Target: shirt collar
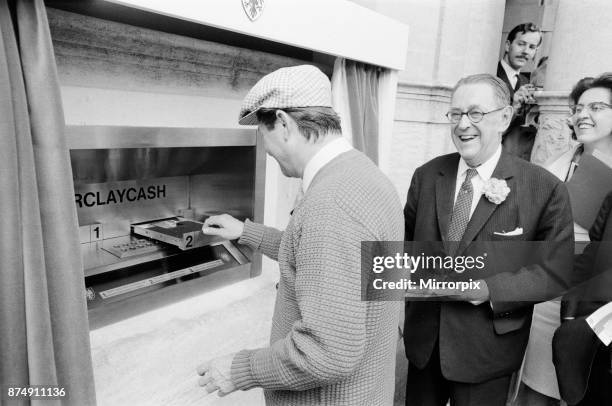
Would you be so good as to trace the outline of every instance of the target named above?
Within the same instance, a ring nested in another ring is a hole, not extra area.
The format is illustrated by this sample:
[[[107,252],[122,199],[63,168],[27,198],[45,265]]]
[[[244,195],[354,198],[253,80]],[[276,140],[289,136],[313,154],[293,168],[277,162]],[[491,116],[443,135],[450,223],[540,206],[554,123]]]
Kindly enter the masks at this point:
[[[482,164],[475,168],[483,181],[486,181],[490,179],[497,164],[501,156],[502,148],[501,144],[500,144],[494,154],[486,161]],[[459,163],[457,175],[459,177],[461,176],[470,168],[467,164],[463,158],[460,158]]]
[[[311,183],[318,171],[337,156],[352,149],[352,147],[344,137],[340,137],[330,142],[319,150],[308,162],[304,170],[303,176],[302,189],[304,193],[306,192]]]
[[[515,76],[520,74],[520,70],[516,70],[511,67],[505,60],[506,59],[501,59],[501,64],[508,78],[512,81],[518,80],[519,79]]]

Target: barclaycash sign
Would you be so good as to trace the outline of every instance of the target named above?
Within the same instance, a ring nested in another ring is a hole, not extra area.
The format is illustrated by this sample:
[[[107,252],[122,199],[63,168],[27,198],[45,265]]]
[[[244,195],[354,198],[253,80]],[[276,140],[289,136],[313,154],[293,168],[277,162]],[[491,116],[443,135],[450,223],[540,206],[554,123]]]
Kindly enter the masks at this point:
[[[166,184],[154,185],[146,187],[132,187],[112,189],[101,191],[91,191],[84,193],[75,193],[75,201],[78,208],[100,206],[110,204],[123,204],[121,203],[158,199],[166,197]]]

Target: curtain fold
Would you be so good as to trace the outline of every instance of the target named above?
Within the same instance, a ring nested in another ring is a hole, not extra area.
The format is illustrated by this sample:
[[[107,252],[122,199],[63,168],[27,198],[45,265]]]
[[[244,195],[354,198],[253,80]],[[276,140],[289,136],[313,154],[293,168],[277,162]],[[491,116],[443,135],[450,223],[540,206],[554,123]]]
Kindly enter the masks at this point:
[[[332,80],[333,103],[334,107],[341,117],[344,136],[350,140],[355,148],[363,152],[378,165],[380,157],[380,145],[385,145],[391,134],[397,82],[397,72],[387,69],[341,58],[336,58]]]
[[[77,405],[94,405],[95,399],[83,274],[78,237],[78,228],[69,155],[64,132],[64,122],[59,85],[45,8],[42,0],[0,1],[0,143],[0,230],[0,329],[0,386],[54,385],[65,388],[68,396],[60,399],[31,401],[36,404]],[[3,404],[31,404],[28,400],[8,399],[4,390]]]
[[[392,170],[393,148],[393,131],[395,120],[395,114],[398,80],[398,70],[382,69],[379,75],[378,95],[379,105],[379,113],[378,117],[379,129],[379,137],[378,144],[379,148],[378,163],[379,167],[385,174],[390,175]],[[404,194],[404,191],[399,192]]]

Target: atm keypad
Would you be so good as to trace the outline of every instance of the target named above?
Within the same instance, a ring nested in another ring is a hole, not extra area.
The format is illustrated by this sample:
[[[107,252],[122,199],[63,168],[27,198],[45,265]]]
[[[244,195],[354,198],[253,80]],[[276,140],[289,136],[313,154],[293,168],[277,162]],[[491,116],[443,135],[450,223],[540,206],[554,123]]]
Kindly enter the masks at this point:
[[[115,244],[103,248],[107,251],[120,258],[122,258],[144,254],[157,251],[160,249],[160,244],[150,240],[146,239],[132,239],[128,242]]]

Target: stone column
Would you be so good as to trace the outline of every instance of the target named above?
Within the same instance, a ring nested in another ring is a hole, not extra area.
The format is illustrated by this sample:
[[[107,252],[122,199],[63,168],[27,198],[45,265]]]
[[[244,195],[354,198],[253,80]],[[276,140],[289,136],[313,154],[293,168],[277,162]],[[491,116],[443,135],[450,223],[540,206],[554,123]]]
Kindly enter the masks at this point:
[[[570,148],[571,144],[570,132],[565,122],[569,115],[568,96],[574,84],[580,79],[586,76],[596,76],[606,71],[612,71],[612,54],[609,47],[612,42],[612,3],[608,0],[560,0],[556,13],[556,19],[543,92],[537,96],[540,112],[540,126],[532,154],[532,162],[542,164]]]

